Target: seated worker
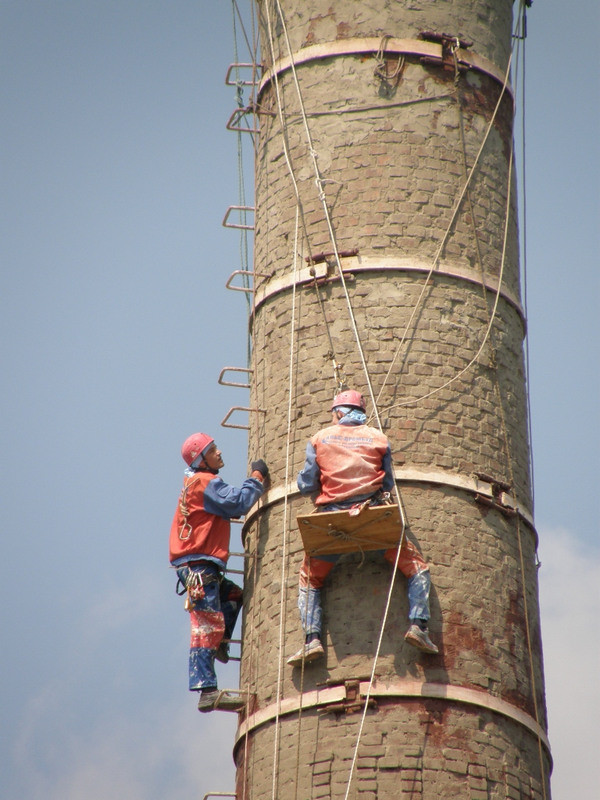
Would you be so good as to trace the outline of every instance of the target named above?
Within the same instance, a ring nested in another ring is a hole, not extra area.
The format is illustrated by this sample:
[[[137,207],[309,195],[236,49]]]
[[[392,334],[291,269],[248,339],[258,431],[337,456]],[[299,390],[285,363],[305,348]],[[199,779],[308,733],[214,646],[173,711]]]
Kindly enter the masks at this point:
[[[177,571],[178,583],[187,589],[186,610],[190,612],[191,638],[189,658],[189,690],[200,692],[198,708],[203,713],[217,708],[236,711],[244,705],[243,699],[218,690],[214,664],[215,658],[225,663],[229,660],[228,645],[222,639],[230,639],[242,604],[242,589],[224,576],[229,553],[231,519],[245,514],[263,493],[268,476],[268,468],[263,460],[253,461],[250,474],[239,489],[229,485],[218,476],[218,470],[224,466],[223,458],[212,437],[202,433],[196,433],[186,439],[182,447],[182,456],[188,467],[185,471],[183,487],[170,531],[170,563]]]
[[[370,499],[374,505],[384,502],[382,495],[392,491],[395,484],[392,467],[391,450],[387,437],[378,430],[366,425],[365,402],[360,392],[349,390],[336,395],[332,407],[332,425],[321,430],[307,443],[305,464],[298,476],[297,483],[302,495],[317,493],[315,503],[320,511],[329,511],[347,509]],[[298,605],[306,641],[301,649],[288,659],[287,663],[296,666],[316,660],[324,654],[321,638],[321,590],[339,555],[316,558],[305,555],[300,571]],[[418,551],[404,536],[397,567],[408,579],[409,619],[411,624],[404,638],[408,643],[427,653],[435,654],[439,651],[428,635],[430,575],[428,566]],[[397,548],[385,550],[385,559],[395,564]]]

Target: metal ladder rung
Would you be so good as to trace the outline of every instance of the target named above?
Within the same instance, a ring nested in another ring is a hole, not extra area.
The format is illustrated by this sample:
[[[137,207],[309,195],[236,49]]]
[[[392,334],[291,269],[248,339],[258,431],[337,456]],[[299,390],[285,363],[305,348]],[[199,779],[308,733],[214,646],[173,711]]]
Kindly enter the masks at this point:
[[[257,273],[251,270],[242,270],[236,270],[232,272],[228,279],[226,283],[226,288],[235,291],[239,291],[249,293],[253,293],[254,289],[251,287],[239,287],[231,285],[232,280],[239,274],[248,276],[266,278],[272,277],[269,275]]]
[[[244,388],[250,388],[250,383],[241,383],[232,381],[228,381],[224,380],[224,374],[229,371],[234,372],[241,372],[246,373],[249,375],[253,373],[253,368],[228,367],[224,367],[221,371],[217,382],[221,385]]]
[[[230,408],[223,420],[220,423],[222,427],[227,427],[231,428],[249,430],[251,426],[247,425],[239,425],[228,423],[228,421],[232,414],[236,411],[246,411],[250,413],[262,413],[266,414],[266,410],[258,408],[244,407],[239,406],[235,406]]]
[[[224,638],[221,643],[230,644],[240,644],[240,652],[241,654],[242,639],[228,639]],[[228,660],[231,661],[241,662],[241,656],[233,656],[228,654]]]
[[[241,120],[249,114],[255,115],[255,109],[253,105],[250,105],[243,108],[236,108],[231,115],[226,124],[226,130],[235,131],[245,133],[258,134],[260,129],[246,125],[245,127],[241,125]]]
[[[229,65],[226,75],[225,80],[226,85],[231,86],[236,86],[240,85],[249,86],[257,86],[257,78],[256,74],[258,70],[257,64],[253,62],[250,63],[235,62]],[[248,69],[248,68],[252,69],[252,80],[231,80],[231,74],[234,69]]]
[[[209,792],[205,794],[202,800],[207,800],[210,798],[220,797],[221,798],[225,797],[226,798],[232,798],[235,800],[238,796],[234,793],[230,793],[222,792],[215,791],[217,792]]]
[[[229,217],[232,211],[249,212],[255,213],[255,208],[250,206],[234,205],[230,205],[227,210],[222,221],[222,227],[247,230],[254,230],[254,224],[250,225],[241,222],[239,223],[233,223],[229,222]]]
[[[229,644],[239,644],[241,649],[242,642],[241,639],[227,639],[223,638],[222,643]],[[241,662],[241,656],[236,656],[228,655],[228,660],[231,661]]]

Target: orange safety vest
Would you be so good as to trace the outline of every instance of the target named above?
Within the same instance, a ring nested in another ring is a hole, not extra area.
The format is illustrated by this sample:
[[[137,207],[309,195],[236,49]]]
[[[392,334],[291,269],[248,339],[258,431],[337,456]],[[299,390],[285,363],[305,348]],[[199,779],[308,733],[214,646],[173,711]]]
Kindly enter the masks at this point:
[[[315,501],[317,505],[324,505],[357,496],[373,494],[382,487],[385,474],[382,464],[388,445],[387,437],[378,430],[366,425],[344,425],[336,424],[323,429],[311,438],[311,443],[315,450],[317,463],[320,470],[321,493]]]
[[[208,513],[204,508],[203,500],[206,487],[215,476],[209,472],[198,472],[192,476],[184,478],[184,485],[173,520],[170,533],[170,561],[172,562],[185,556],[190,556],[190,560],[204,556],[213,556],[226,563],[228,558],[230,538],[230,520]]]

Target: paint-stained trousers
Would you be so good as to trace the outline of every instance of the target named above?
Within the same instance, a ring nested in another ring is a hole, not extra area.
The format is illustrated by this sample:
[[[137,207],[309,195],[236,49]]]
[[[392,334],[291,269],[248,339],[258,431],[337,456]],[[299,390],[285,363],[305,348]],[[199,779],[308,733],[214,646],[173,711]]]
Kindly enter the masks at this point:
[[[337,555],[328,556],[324,559],[310,558],[305,554],[300,571],[298,605],[305,635],[316,634],[320,639],[322,624],[321,590],[327,577],[341,556]],[[430,576],[428,565],[414,545],[404,537],[397,568],[407,579],[408,586],[409,616],[410,621],[417,619],[428,620],[430,616],[429,604]],[[385,559],[393,565],[396,560],[397,548],[392,548],[385,551]]]
[[[188,593],[188,610],[190,615],[191,631],[189,662],[189,691],[197,691],[218,686],[214,667],[215,655],[219,646],[224,638],[231,638],[242,604],[242,589],[231,581],[223,577],[216,566],[205,563],[201,565],[184,566],[178,569],[177,574],[183,585],[193,590]]]

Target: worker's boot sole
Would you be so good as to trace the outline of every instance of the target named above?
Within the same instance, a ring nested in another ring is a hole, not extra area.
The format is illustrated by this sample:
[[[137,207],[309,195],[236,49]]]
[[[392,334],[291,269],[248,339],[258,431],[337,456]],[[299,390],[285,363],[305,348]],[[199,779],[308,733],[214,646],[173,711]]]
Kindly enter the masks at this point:
[[[287,660],[287,664],[294,667],[313,662],[323,656],[325,652],[321,642],[317,638],[311,642],[305,645],[296,653]]]
[[[428,632],[421,629],[416,625],[411,625],[404,638],[406,642],[423,652],[433,655],[439,653],[437,646],[433,644],[429,637]]]

